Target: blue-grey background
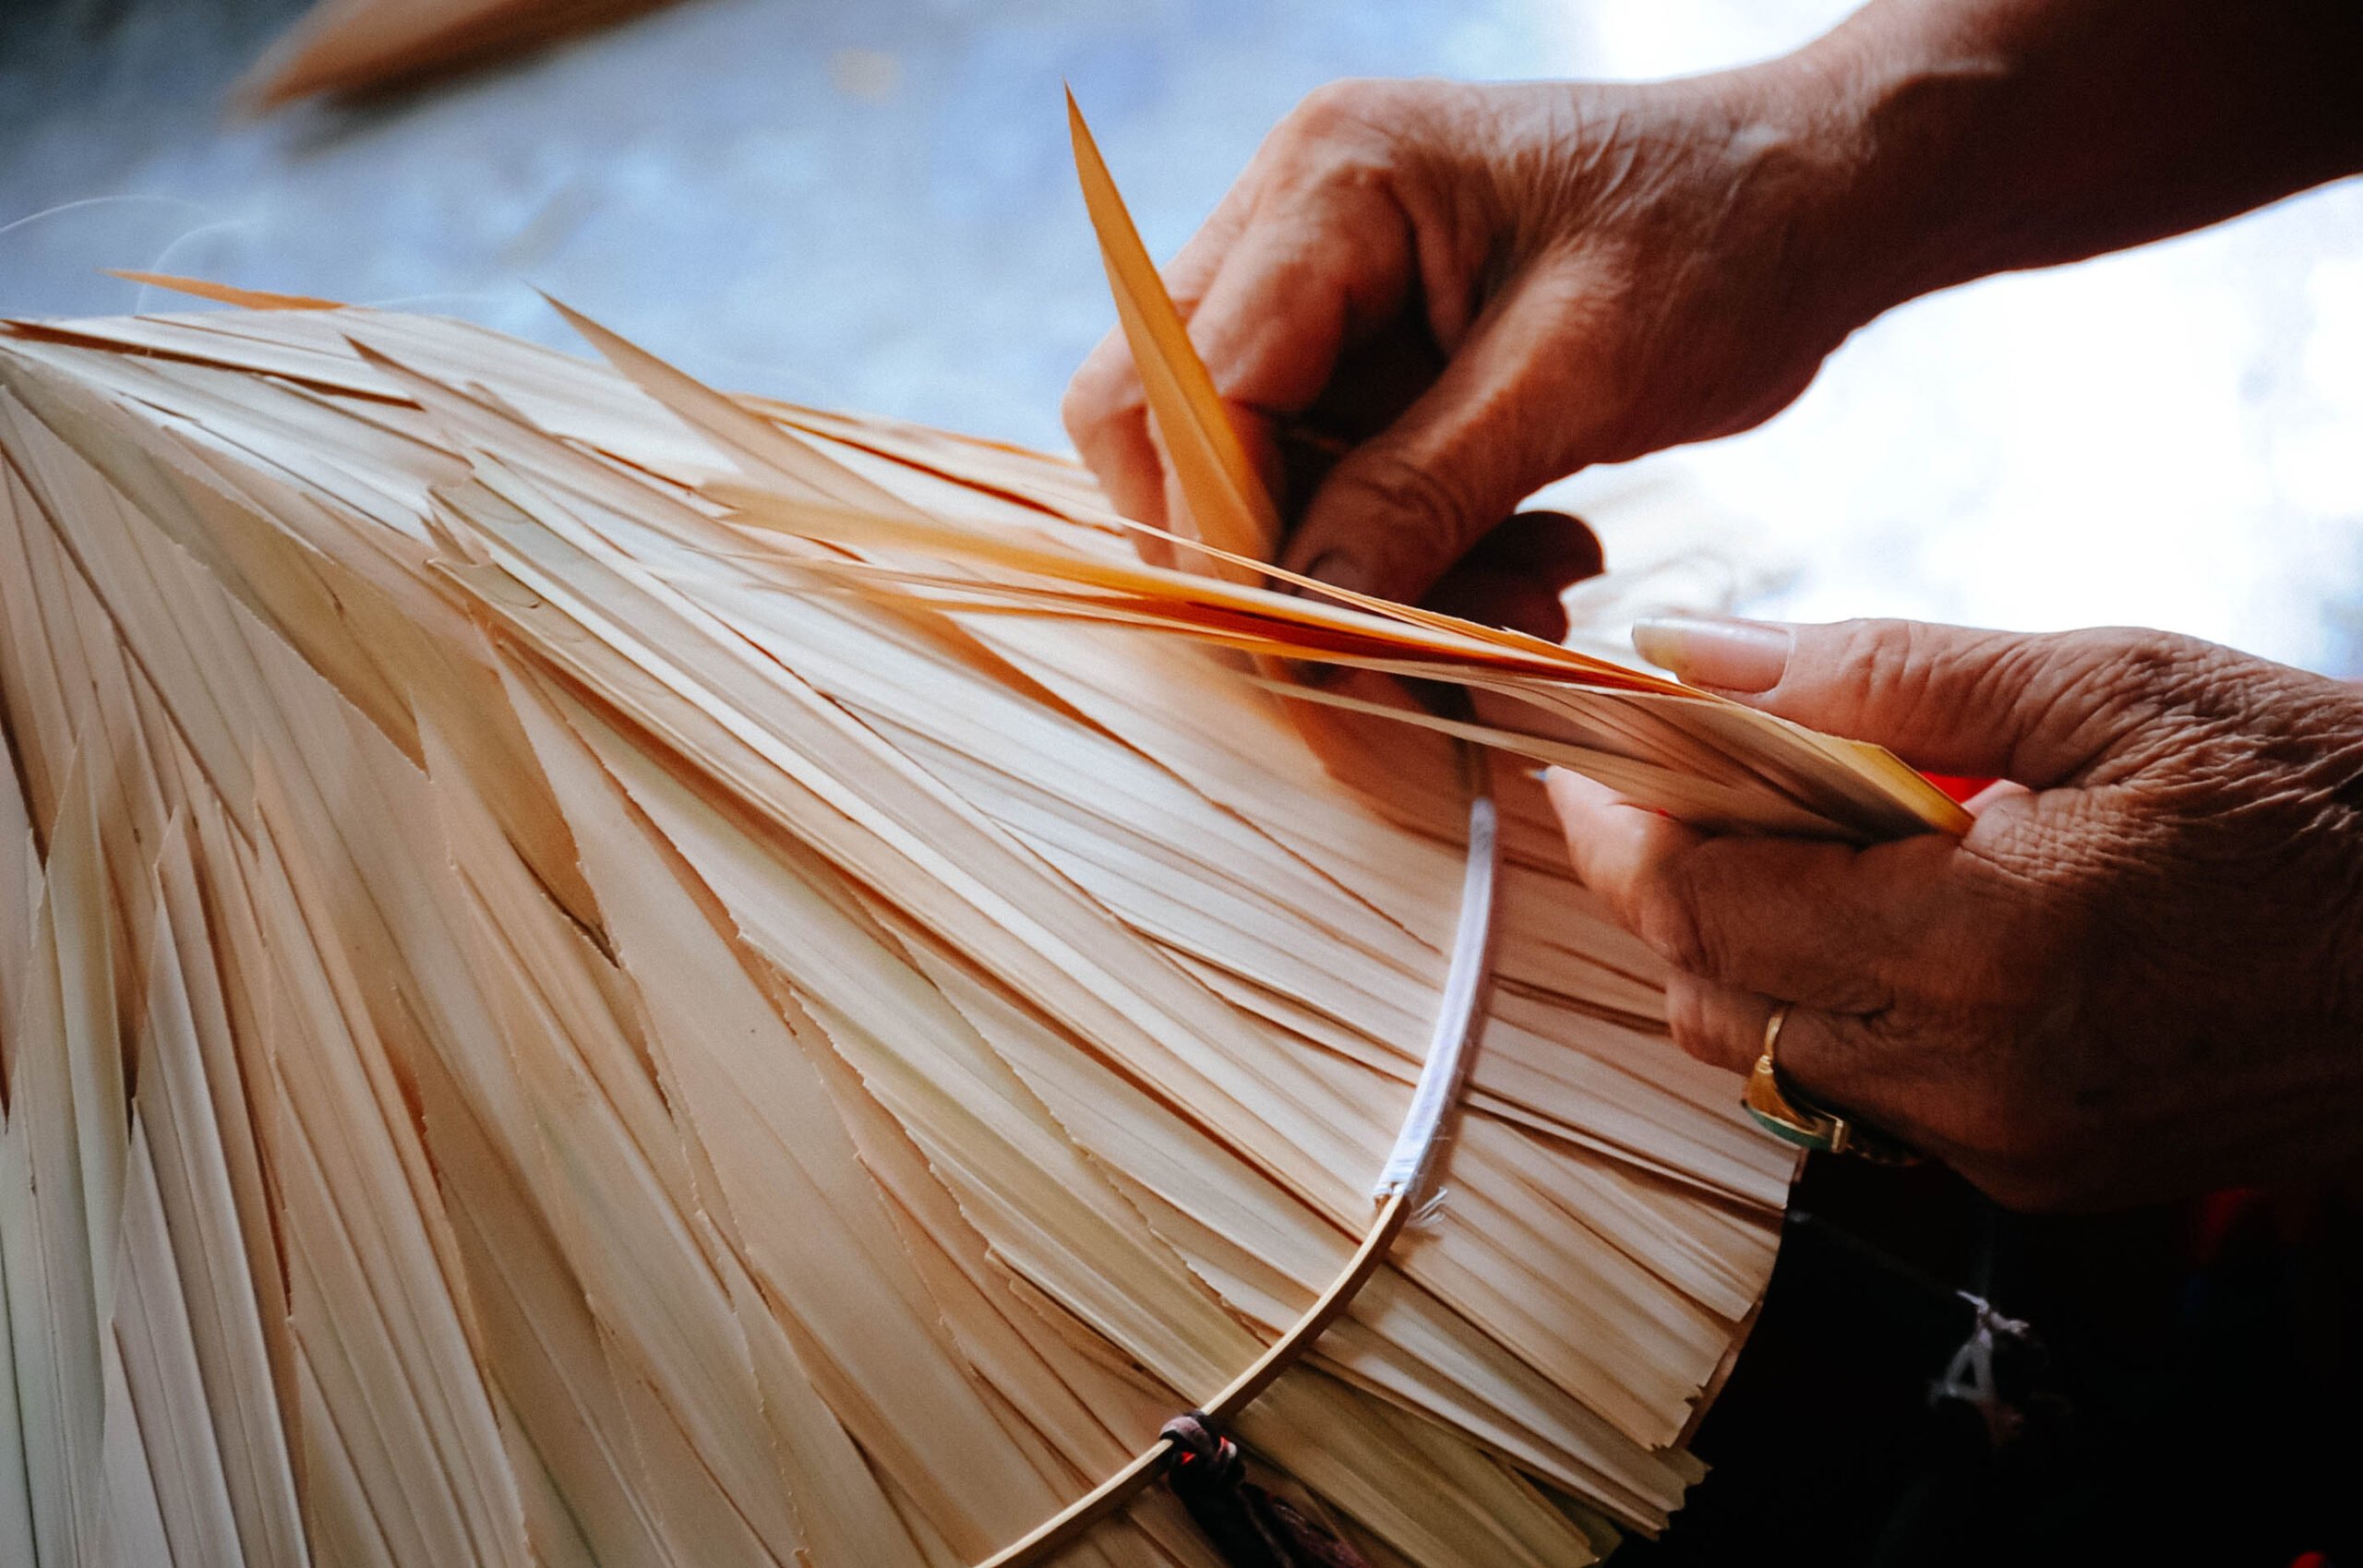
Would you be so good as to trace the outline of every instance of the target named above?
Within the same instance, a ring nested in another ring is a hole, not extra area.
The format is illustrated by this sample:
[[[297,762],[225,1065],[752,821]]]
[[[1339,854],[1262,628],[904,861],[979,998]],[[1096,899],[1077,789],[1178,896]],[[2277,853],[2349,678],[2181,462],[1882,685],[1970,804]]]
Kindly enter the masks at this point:
[[[453,314],[555,343],[568,335],[525,285],[546,287],[714,382],[1057,447],[1059,389],[1111,315],[1067,162],[1059,86],[1072,81],[1157,253],[1178,247],[1279,114],[1320,81],[1349,74],[1646,77],[1711,68],[1789,49],[1843,15],[1845,0],[693,0],[534,57],[361,110],[306,107],[250,123],[225,114],[226,89],[301,7],[301,0],[0,0],[0,313],[60,315],[178,306],[96,270],[120,265]],[[1882,612],[2033,628],[2109,621],[2168,625],[2339,674],[2363,673],[2363,186],[2353,181],[2205,234],[2052,273],[1996,280],[1904,308],[1856,338],[1798,405],[1759,432],[1637,464],[1653,483],[1611,547],[1646,553],[1658,539],[1705,540],[1774,570],[1755,608],[1814,618]]]

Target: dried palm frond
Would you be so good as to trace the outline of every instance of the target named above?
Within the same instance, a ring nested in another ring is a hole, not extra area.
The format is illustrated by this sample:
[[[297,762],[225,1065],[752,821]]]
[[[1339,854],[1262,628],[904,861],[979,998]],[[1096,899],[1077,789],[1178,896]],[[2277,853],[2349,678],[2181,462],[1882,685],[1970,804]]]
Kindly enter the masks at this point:
[[[605,368],[453,322],[238,294],[253,309],[0,327],[0,1040],[1,1557],[9,1562],[628,1562],[936,1568],[984,1560],[1104,1479],[1302,1316],[1369,1231],[1371,1182],[1404,1116],[1456,933],[1467,741],[1577,766],[1702,820],[1877,837],[1939,816],[1893,761],[1516,635],[1374,602],[1274,594],[1235,551],[1226,579],[1146,568],[1079,469],[1009,447],[714,392],[586,322]],[[1406,1229],[1337,1322],[1235,1422],[1260,1466],[1377,1561],[1448,1568],[1589,1562],[1622,1526],[1655,1530],[1699,1472],[1683,1440],[1737,1347],[1769,1271],[1793,1158],[1743,1125],[1730,1081],[1662,1047],[1657,965],[1570,881],[1532,777],[1506,764],[1493,987],[1433,1220]],[[1213,645],[1469,685],[1536,718],[1443,719],[1291,684]],[[1069,1549],[1074,1562],[1207,1564],[1171,1499],[1151,1493]]]
[[[238,100],[257,109],[270,109],[308,96],[358,94],[406,84],[522,53],[654,8],[669,0],[318,0],[255,65],[234,90]]]

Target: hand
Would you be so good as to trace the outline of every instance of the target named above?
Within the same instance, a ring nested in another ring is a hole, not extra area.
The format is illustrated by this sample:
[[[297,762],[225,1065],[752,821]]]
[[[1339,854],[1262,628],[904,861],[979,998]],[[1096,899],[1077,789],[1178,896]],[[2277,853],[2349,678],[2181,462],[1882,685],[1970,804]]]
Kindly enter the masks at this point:
[[[1794,1002],[1778,1048],[1784,1078],[1948,1162],[2001,1203],[2026,1207],[2095,1207],[2353,1168],[2363,1156],[2363,691],[2195,640],[2123,629],[2023,637],[1894,621],[1785,628],[1743,622],[1671,621],[1645,625],[1636,643],[1685,678],[1815,727],[1884,744],[1922,768],[2015,782],[1988,791],[1965,838],[1927,835],[1865,849],[1769,838],[1704,836],[1563,772],[1550,781],[1578,875],[1671,964],[1669,1025],[1682,1049],[1737,1071],[1752,1066],[1775,1002]]]
[[[1167,281],[1255,461],[1295,523],[1282,563],[1349,588],[1415,600],[1535,488],[1578,467],[1748,427],[1789,402],[1861,317],[1808,245],[1814,210],[1843,179],[1843,162],[1807,123],[1805,94],[1759,72],[1646,86],[1343,82],[1313,94],[1273,132],[1237,185],[1167,271]],[[1121,511],[1160,525],[1178,509],[1123,340],[1111,333],[1075,377],[1063,407],[1069,432]]]
[[[1748,428],[1789,403],[1848,332],[1900,301],[1996,270],[2053,264],[2208,223],[2363,166],[2353,82],[2363,66],[2363,8],[2324,0],[1876,0],[1793,55],[1739,70],[1650,85],[1344,81],[1313,93],[1274,131],[1214,214],[1167,270],[1168,284],[1285,517],[1300,517],[1282,562],[1349,587],[1414,599],[1529,492],[1579,467]],[[1069,433],[1120,510],[1161,524],[1176,509],[1126,350],[1112,334],[1074,377],[1064,410]]]

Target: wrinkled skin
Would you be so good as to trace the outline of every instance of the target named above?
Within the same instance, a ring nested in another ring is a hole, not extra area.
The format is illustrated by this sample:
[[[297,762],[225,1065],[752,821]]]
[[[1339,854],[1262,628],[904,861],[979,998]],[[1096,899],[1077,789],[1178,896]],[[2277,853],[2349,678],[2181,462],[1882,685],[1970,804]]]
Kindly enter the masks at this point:
[[[1550,784],[1579,874],[1673,969],[1668,1019],[1677,1045],[1736,1072],[1754,1063],[1775,999],[1794,1002],[1778,1048],[1784,1076],[1943,1158],[1995,1197],[2020,1207],[2105,1206],[2216,1186],[2325,1174],[2352,1155],[2363,1120],[2363,691],[2195,640],[2116,629],[2027,638],[1897,621],[1797,628],[1780,679],[1743,700],[1823,729],[1883,742],[1930,769],[2016,781],[1986,792],[1965,838],[1929,834],[1865,849],[1769,838],[1704,836],[1568,773]],[[1734,674],[1713,640],[1657,634],[1659,652],[1700,685]]]
[[[1282,564],[1360,590],[1415,600],[1532,489],[1579,467],[1752,426],[1792,401],[1853,323],[1834,299],[1806,310],[1795,208],[1828,180],[1805,142],[1715,93],[1562,84],[1481,87],[1441,81],[1345,81],[1314,92],[1276,129],[1225,201],[1168,269],[1168,282],[1268,485],[1299,502]],[[1074,379],[1063,410],[1072,437],[1122,511],[1163,524],[1178,510],[1122,335],[1110,333]],[[1289,468],[1289,433],[1308,429],[1353,444],[1341,461],[1309,477]]]
[[[1497,529],[1523,495],[1580,467],[1748,428],[1790,402],[1850,331],[1901,301],[1995,270],[2048,265],[2194,228],[2363,168],[2363,8],[2342,0],[1876,0],[1827,37],[1782,60],[1655,84],[1348,82],[1322,90],[1285,120],[1167,275],[1195,342],[1289,521],[1282,564],[1345,586],[1526,625],[1598,556],[1577,527]],[[1738,1071],[1754,1061],[1772,1007],[1793,1002],[1780,1059],[1799,1088],[1911,1139],[2013,1204],[2093,1206],[2363,1167],[2363,699],[2344,686],[2222,649],[2146,631],[2017,637],[1900,623],[1784,629],[1693,622],[1644,628],[1641,651],[1684,676],[1823,729],[1887,744],[1921,767],[2014,781],[1982,800],[1973,832],[1864,849],[1697,834],[1566,774],[1551,783],[1578,871],[1673,965],[1671,1028],[1684,1048]],[[1063,412],[1078,448],[1122,510],[1165,523],[1178,508],[1122,341],[1111,334],[1075,377]]]

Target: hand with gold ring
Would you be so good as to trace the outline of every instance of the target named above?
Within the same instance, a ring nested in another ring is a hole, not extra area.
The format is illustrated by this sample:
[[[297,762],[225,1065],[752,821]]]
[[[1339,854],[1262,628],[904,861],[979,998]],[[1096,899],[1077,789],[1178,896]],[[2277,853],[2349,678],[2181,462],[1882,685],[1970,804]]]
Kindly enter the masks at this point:
[[[1826,1142],[1874,1129],[1950,1165],[2001,1202],[2021,1207],[2094,1207],[2363,1168],[2363,689],[2189,639],[2123,629],[2027,637],[1894,621],[1810,627],[1687,619],[1644,624],[1640,649],[1686,679],[1817,728],[1885,744],[1921,768],[2009,780],[1972,805],[1976,821],[1963,838],[1932,834],[1871,846],[1698,832],[1564,772],[1549,779],[1577,873],[1666,963],[1670,1033],[1688,1053],[1759,1078],[1757,1109]]]
[[[1915,1164],[1917,1157],[1905,1145],[1877,1132],[1852,1118],[1808,1100],[1783,1081],[1775,1057],[1779,1039],[1794,1004],[1784,1002],[1775,1005],[1765,1024],[1762,1051],[1749,1073],[1741,1104],[1757,1123],[1775,1138],[1811,1152],[1852,1154],[1881,1164]]]

